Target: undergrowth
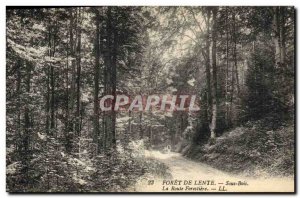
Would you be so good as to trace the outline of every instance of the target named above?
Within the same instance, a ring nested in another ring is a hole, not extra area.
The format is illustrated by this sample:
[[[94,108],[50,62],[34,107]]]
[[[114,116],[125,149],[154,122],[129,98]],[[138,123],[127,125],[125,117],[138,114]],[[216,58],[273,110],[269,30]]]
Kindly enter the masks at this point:
[[[294,125],[290,123],[273,129],[265,124],[263,120],[262,121],[248,122],[244,125],[236,128],[223,134],[221,137],[216,138],[215,144],[191,145],[190,147],[184,154],[191,158],[193,158],[222,170],[235,173],[240,173],[253,176],[265,175],[266,176],[292,176],[294,173]]]

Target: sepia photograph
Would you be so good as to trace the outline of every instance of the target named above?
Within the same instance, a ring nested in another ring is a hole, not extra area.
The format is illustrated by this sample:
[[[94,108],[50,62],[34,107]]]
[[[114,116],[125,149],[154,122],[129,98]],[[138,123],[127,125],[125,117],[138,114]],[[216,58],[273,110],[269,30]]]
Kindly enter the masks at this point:
[[[295,141],[296,45],[296,9],[292,6],[6,6],[6,81],[6,192],[11,193],[201,193],[296,193],[295,173]]]

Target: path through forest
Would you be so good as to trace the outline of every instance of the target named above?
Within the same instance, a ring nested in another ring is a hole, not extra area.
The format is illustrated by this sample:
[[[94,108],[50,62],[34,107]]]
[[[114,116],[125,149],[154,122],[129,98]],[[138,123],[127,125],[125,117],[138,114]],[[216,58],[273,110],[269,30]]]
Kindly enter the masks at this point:
[[[155,158],[169,167],[172,178],[167,179],[159,178],[153,178],[154,182],[154,185],[149,184],[149,179],[140,180],[136,185],[135,190],[145,192],[155,192],[159,191],[168,192],[178,192],[182,191],[187,192],[220,192],[219,189],[226,189],[226,192],[250,192],[252,191],[257,192],[261,191],[262,192],[276,191],[281,192],[291,192],[294,188],[294,182],[293,178],[253,178],[244,176],[232,175],[216,169],[200,162],[196,162],[182,156],[181,154],[172,152],[168,154],[164,154],[158,151],[146,151],[146,157],[151,158]],[[164,180],[166,182],[178,180],[177,181],[183,180],[180,185],[164,185],[169,190],[163,190],[163,184]],[[194,181],[198,183],[205,180],[214,180],[215,185],[195,185]],[[192,180],[192,185],[183,185],[184,180]],[[225,185],[227,183],[233,184],[231,185]],[[248,185],[238,185],[243,183]]]

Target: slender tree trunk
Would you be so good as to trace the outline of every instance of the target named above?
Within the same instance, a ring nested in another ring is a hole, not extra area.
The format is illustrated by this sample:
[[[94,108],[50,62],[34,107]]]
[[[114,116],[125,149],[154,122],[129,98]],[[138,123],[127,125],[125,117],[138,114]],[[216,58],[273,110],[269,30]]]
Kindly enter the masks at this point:
[[[21,129],[22,131],[21,122],[21,89],[21,67],[22,61],[19,59],[17,63],[18,64],[17,73],[17,88],[16,86],[17,100],[16,108],[17,112],[17,129],[16,138],[17,136],[15,143],[16,150],[19,151],[20,143],[19,139],[21,135]]]
[[[111,51],[112,45],[112,23],[111,25],[112,18],[111,7],[107,7],[106,17],[107,15],[106,24],[106,42],[104,54],[105,54],[104,61],[105,66],[104,73],[104,94],[112,94],[112,79],[112,49]],[[103,115],[104,124],[103,122],[104,129],[104,133],[103,144],[104,150],[105,152],[109,146],[110,148],[111,144],[111,138],[110,140],[111,134],[112,117],[111,113],[106,113],[104,110]]]
[[[22,157],[23,157],[25,167],[24,168],[25,174],[25,178],[27,181],[29,176],[28,173],[29,166],[30,144],[31,130],[32,128],[30,120],[30,111],[28,103],[25,104],[24,119],[24,127],[23,146],[23,152],[24,152]],[[25,62],[26,66],[26,82],[25,80],[26,86],[26,93],[29,94],[30,92],[31,87],[30,83],[31,79],[31,64],[27,62]]]
[[[74,124],[75,120],[74,116],[75,112],[74,111],[75,101],[76,91],[75,93],[76,83],[76,61],[74,60],[76,56],[75,52],[76,44],[74,40],[74,36],[73,31],[75,25],[74,23],[74,19],[72,17],[72,26],[71,33],[72,31],[71,38],[71,46],[72,52],[71,50],[72,58],[72,62],[71,60],[72,67],[72,71],[71,77],[72,75],[71,90],[71,110],[72,118],[71,127],[72,133],[74,130]]]
[[[227,127],[228,127],[230,122],[229,111],[229,106],[228,95],[229,91],[228,87],[229,85],[228,81],[229,75],[229,44],[228,27],[228,8],[226,7],[226,39],[226,69],[225,86],[225,104],[226,108],[225,119]]]
[[[47,67],[47,73],[46,71],[47,81],[47,87],[46,104],[46,132],[49,136],[50,132],[50,90],[51,92],[50,85],[50,67]],[[51,57],[51,35],[50,26],[47,28],[49,28],[48,33],[48,56]]]
[[[29,106],[27,102],[25,106],[24,119],[24,125],[25,131],[24,140],[24,144],[23,144],[25,152],[28,152],[29,148],[30,129],[30,123]],[[30,87],[31,69],[31,65],[28,63],[26,63],[26,92],[29,93],[30,93]]]
[[[118,29],[116,28],[117,26],[118,25],[114,24],[113,35],[114,40],[113,43],[112,59],[111,72],[111,78],[112,90],[112,94],[114,97],[113,104],[112,102],[112,107],[114,110],[115,105],[117,80],[117,63],[118,45]],[[113,110],[112,111],[112,122],[111,137],[112,135],[111,143],[113,148],[117,147],[116,146],[116,112]],[[115,24],[118,16],[113,16]]]
[[[235,81],[236,77],[235,72],[235,43],[233,43],[233,49],[231,53],[231,56],[234,61],[233,65],[232,63],[231,66],[231,84],[230,91],[231,89],[230,96],[230,112],[229,116],[232,121],[233,109],[233,104],[235,88]],[[231,34],[231,38],[234,42],[234,35],[235,33],[234,26],[232,23]]]
[[[212,56],[213,82],[213,96],[212,117],[211,126],[210,124],[211,135],[210,137],[213,141],[216,137],[216,133],[218,108],[218,103],[217,84],[217,72],[216,53],[216,46],[217,36],[216,32],[217,14],[217,8],[213,7],[215,8],[212,8],[213,23],[212,34]]]
[[[67,153],[70,153],[71,151],[71,141],[69,135],[69,74],[68,76],[69,70],[69,48],[67,51],[66,74],[65,76],[66,80],[66,107],[65,105],[66,111],[65,128],[65,133],[64,131],[65,139],[65,146]]]
[[[100,41],[100,23],[99,12],[100,11],[96,10],[96,36],[94,48],[95,50],[95,58],[94,77],[94,128],[93,139],[96,144],[97,142],[98,152],[100,149],[100,142],[98,138],[99,138],[99,82],[100,60],[100,49],[99,45]]]
[[[233,9],[232,15],[233,25],[233,38],[234,46],[233,50],[234,66],[235,76],[237,91],[237,95],[238,97],[240,92],[239,79],[238,71],[237,60],[237,41],[236,26],[236,22],[235,18],[236,18],[235,10]]]
[[[53,136],[53,130],[54,130],[56,126],[55,125],[55,72],[53,64],[51,64],[50,67],[50,77],[51,91],[50,108],[51,109],[50,122],[51,133]],[[56,30],[57,26],[55,26],[51,28],[55,30],[50,35],[50,41],[51,45],[50,49],[51,57],[53,57],[55,56],[56,40],[55,33],[56,35]]]
[[[68,151],[71,152],[73,148],[73,143],[74,133],[73,135],[74,127],[74,102],[75,82],[75,65],[74,56],[75,58],[74,49],[74,45],[75,47],[74,40],[74,36],[73,32],[74,26],[74,19],[73,8],[71,8],[70,11],[70,16],[69,37],[69,45],[71,61],[71,75],[70,80],[68,77],[68,81],[70,81],[70,88],[67,89],[69,90],[68,93],[69,97],[68,98],[68,110],[69,116],[67,134],[68,132],[68,140],[69,142]]]
[[[103,38],[100,37],[101,41],[102,41],[101,43],[104,43],[104,40],[106,38],[106,47],[104,47],[104,44],[103,44],[103,48],[100,49],[103,49],[104,59],[103,79],[103,86],[104,84],[103,91],[103,95],[109,94],[108,93],[108,73],[109,60],[107,47],[108,43],[108,37],[105,37],[103,35]],[[102,111],[102,124],[103,138],[102,145],[103,143],[103,148],[104,152],[106,150],[107,134],[107,118],[106,111]],[[107,29],[105,29],[104,31],[103,29],[103,34],[106,33],[107,35]],[[102,35],[100,31],[100,35],[101,37],[101,34]]]
[[[80,98],[81,92],[80,94],[81,78],[81,29],[80,25],[81,19],[81,8],[78,8],[77,25],[77,37],[76,56],[76,61],[77,71],[76,88],[77,86],[76,94],[77,98],[76,99],[77,103],[76,110],[76,126],[75,124],[76,134],[78,136],[80,136],[81,126],[80,124],[81,120],[81,114],[80,110],[81,106]]]
[[[53,65],[51,65],[50,70],[50,77],[51,91],[51,95],[50,110],[51,108],[50,122],[51,134],[53,134],[53,130],[55,127],[55,100],[54,102],[55,98],[55,84],[54,69]]]
[[[211,85],[211,81],[210,64],[210,20],[211,14],[210,10],[208,10],[207,17],[207,28],[206,45],[206,62],[205,66],[206,78],[207,96],[207,114],[208,120],[209,122],[211,118],[212,108],[212,102]]]

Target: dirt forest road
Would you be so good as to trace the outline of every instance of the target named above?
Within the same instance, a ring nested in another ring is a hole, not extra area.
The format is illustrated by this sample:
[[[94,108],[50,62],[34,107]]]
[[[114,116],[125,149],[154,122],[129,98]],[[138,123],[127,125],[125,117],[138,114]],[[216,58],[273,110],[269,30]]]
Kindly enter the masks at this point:
[[[163,178],[149,178],[138,181],[135,187],[135,191],[140,192],[192,192],[216,192],[214,193],[223,192],[294,192],[294,181],[292,177],[286,178],[254,178],[243,176],[235,176],[216,169],[202,163],[193,161],[184,157],[178,153],[172,153],[164,154],[158,151],[146,151],[146,157],[151,158],[155,158],[169,167],[172,178],[163,179]]]

